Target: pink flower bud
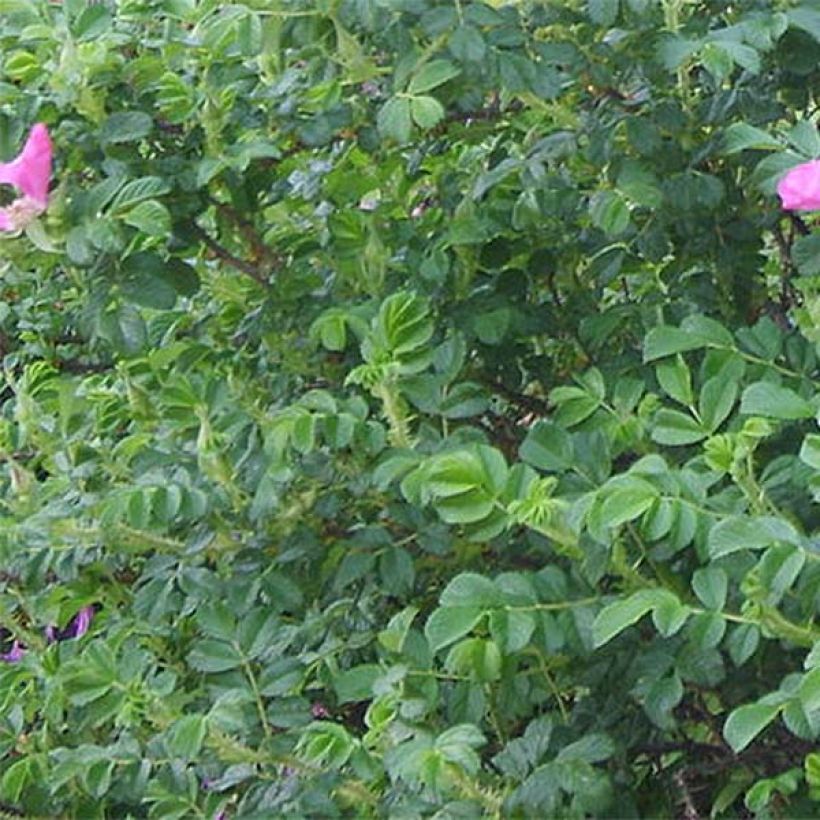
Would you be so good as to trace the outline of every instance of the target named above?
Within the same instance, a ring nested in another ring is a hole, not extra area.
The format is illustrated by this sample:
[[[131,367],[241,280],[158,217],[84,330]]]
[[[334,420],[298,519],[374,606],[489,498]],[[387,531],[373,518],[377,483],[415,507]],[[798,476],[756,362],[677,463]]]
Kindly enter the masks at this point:
[[[820,160],[814,160],[797,166],[788,171],[777,185],[777,191],[781,199],[783,208],[792,211],[798,210],[803,211],[820,210]]]
[[[0,654],[0,661],[11,663],[19,662],[24,657],[25,651],[24,647],[15,639],[10,650],[6,653]]]
[[[52,143],[46,126],[40,122],[33,127],[21,152],[12,162],[0,163],[0,183],[14,186],[22,195],[9,205],[0,209],[0,230],[13,231],[21,229],[30,221],[46,209],[48,202],[48,191],[52,162]]]

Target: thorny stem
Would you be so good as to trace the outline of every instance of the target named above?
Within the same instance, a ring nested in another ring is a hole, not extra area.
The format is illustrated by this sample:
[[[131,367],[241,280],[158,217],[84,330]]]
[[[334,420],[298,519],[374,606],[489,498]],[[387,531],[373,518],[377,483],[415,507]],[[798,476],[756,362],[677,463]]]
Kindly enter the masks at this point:
[[[401,405],[400,399],[396,392],[394,385],[383,381],[374,386],[373,392],[382,402],[384,414],[388,422],[392,442],[395,446],[409,449],[412,445],[408,424],[408,420]]]
[[[197,237],[216,257],[237,270],[243,273],[265,288],[270,288],[270,283],[262,271],[257,265],[240,258],[234,255],[215,240],[196,223],[190,222],[190,228]]]
[[[265,244],[252,223],[248,221],[230,204],[211,199],[210,200],[219,214],[224,217],[239,230],[245,240],[251,248],[255,262],[263,262],[271,267],[277,267],[281,265],[281,259],[276,252]]]

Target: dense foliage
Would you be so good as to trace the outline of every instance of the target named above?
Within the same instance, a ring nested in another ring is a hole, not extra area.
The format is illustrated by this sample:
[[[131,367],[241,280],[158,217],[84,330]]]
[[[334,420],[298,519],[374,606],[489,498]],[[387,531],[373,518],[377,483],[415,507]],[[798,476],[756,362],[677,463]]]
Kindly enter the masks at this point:
[[[207,0],[0,0],[0,161],[12,161],[38,121],[54,140],[54,168],[47,212],[0,238],[0,803],[5,813],[60,817],[675,817],[810,817],[820,812],[820,625],[820,455],[818,365],[820,334],[820,231],[813,215],[783,212],[774,189],[786,169],[820,156],[816,90],[820,85],[820,4],[815,0],[255,0],[228,4]]]

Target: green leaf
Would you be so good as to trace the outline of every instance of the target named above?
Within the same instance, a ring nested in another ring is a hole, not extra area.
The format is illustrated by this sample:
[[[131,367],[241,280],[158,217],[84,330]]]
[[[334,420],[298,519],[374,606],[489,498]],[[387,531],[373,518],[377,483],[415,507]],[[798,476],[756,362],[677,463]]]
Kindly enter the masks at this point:
[[[140,111],[130,111],[128,112],[118,112],[110,115],[104,122],[100,128],[99,135],[101,142],[111,144],[133,142],[138,141],[148,136],[153,127],[153,120],[147,113]]]
[[[506,484],[508,469],[503,457],[498,451],[486,446],[479,446],[468,450],[446,453],[434,458],[430,464],[426,479],[422,485],[423,490],[431,496],[438,512],[447,523],[458,524],[475,523],[489,516],[496,508],[496,499]]]
[[[748,746],[760,732],[764,730],[777,716],[783,706],[756,703],[739,707],[730,714],[724,726],[723,734],[726,740],[736,754],[740,752]]]
[[[660,634],[664,637],[670,637],[678,632],[688,620],[692,614],[691,608],[680,602],[673,594],[669,594],[655,606],[652,612],[653,623]]]
[[[587,763],[600,763],[612,757],[616,751],[615,743],[608,735],[601,732],[590,732],[578,740],[563,746],[558,754],[557,759],[562,760],[581,760]]]
[[[378,664],[362,664],[337,673],[333,679],[333,684],[339,704],[373,699],[373,683],[385,673]]]
[[[34,781],[37,776],[33,770],[34,758],[27,756],[12,762],[5,770],[0,781],[0,795],[3,799],[15,804],[19,801],[24,790],[28,784]]]
[[[783,148],[782,143],[775,137],[763,130],[744,122],[736,122],[729,126],[724,133],[722,143],[723,154],[731,155],[748,149],[779,150]]]
[[[713,41],[705,44],[700,51],[700,59],[704,67],[713,77],[715,82],[719,84],[725,81],[731,74],[734,68],[734,59],[728,48],[728,41],[717,42]]]
[[[796,7],[788,10],[787,15],[790,26],[801,29],[812,36],[818,42],[820,42],[820,11],[807,4],[801,4]]]
[[[595,23],[602,26],[610,26],[614,24],[618,15],[620,0],[588,0],[587,5],[588,13],[591,20]]]
[[[820,134],[815,124],[808,119],[803,119],[796,123],[787,135],[788,141],[796,150],[805,155],[807,159],[813,160],[820,157]]]
[[[441,59],[435,59],[422,65],[411,79],[408,89],[410,94],[417,95],[434,89],[460,74],[461,70],[456,65],[449,61]]]
[[[646,335],[644,342],[643,362],[647,363],[674,354],[703,348],[709,344],[707,340],[700,336],[675,327],[662,325],[654,328]]]
[[[187,659],[191,667],[199,671],[210,673],[222,672],[240,667],[243,661],[242,654],[230,644],[215,640],[205,639],[195,643]]]
[[[573,451],[572,438],[564,429],[550,421],[540,420],[529,430],[519,450],[519,455],[522,460],[539,469],[559,472],[563,472],[571,467],[573,462]]]
[[[439,405],[439,412],[447,419],[462,419],[479,415],[487,409],[489,402],[486,392],[481,385],[471,382],[461,382],[452,386],[443,397]]]
[[[696,614],[689,624],[687,632],[689,640],[702,652],[712,649],[718,645],[723,638],[726,630],[726,621],[719,612],[702,612]]]
[[[756,550],[766,548],[777,542],[783,542],[802,547],[802,539],[792,525],[784,519],[771,517],[729,517],[720,521],[710,529],[708,540],[708,551],[713,560],[740,550]]]
[[[478,29],[471,25],[460,25],[451,35],[448,45],[450,51],[459,61],[470,62],[480,62],[486,54],[486,46],[485,41]]]
[[[418,96],[412,98],[410,106],[411,114],[413,121],[422,129],[427,130],[436,126],[444,118],[445,114],[444,108],[438,100],[431,96]]]
[[[725,604],[728,586],[728,577],[723,569],[716,567],[707,567],[695,571],[692,580],[692,586],[695,593],[704,606],[708,609],[717,611],[722,609]]]
[[[495,509],[495,501],[483,490],[477,488],[436,499],[435,507],[442,520],[449,524],[470,524],[482,521],[490,515]]]
[[[647,693],[643,703],[643,707],[649,717],[660,729],[674,729],[674,719],[671,714],[673,709],[678,705],[683,697],[684,689],[681,679],[676,673],[656,680]]]
[[[391,652],[397,653],[401,652],[412,624],[419,611],[417,606],[408,606],[391,617],[386,628],[378,633],[378,639],[384,648]]]
[[[730,656],[734,664],[739,667],[743,665],[755,652],[759,644],[760,636],[760,630],[755,624],[740,624],[733,629],[726,643]]]
[[[440,606],[451,607],[472,607],[489,608],[500,604],[500,594],[495,585],[490,579],[475,573],[461,573],[450,581],[442,592],[440,598]]]
[[[490,634],[505,654],[516,653],[528,645],[536,626],[535,618],[532,613],[518,610],[496,609],[491,612],[489,620]]]
[[[355,750],[356,743],[344,726],[336,723],[321,721],[316,721],[301,730],[296,747],[298,757],[321,769],[338,769],[345,765]]]
[[[682,356],[678,354],[662,361],[657,365],[655,371],[658,382],[664,392],[676,401],[688,407],[693,405],[694,400],[692,392],[691,373]]]
[[[617,177],[617,189],[627,197],[631,202],[644,207],[654,209],[660,207],[663,202],[663,193],[658,179],[650,166],[633,161],[627,161]]]
[[[615,528],[629,521],[636,519],[652,506],[658,496],[658,491],[651,483],[638,480],[632,480],[625,486],[617,486],[610,492],[606,493],[600,512],[601,523],[607,527]]]
[[[502,661],[501,652],[495,641],[475,637],[461,641],[452,647],[445,660],[445,668],[449,671],[461,676],[468,676],[484,683],[495,681],[500,677]]]
[[[681,446],[691,444],[701,440],[709,434],[699,422],[690,416],[677,411],[663,408],[655,415],[651,435],[653,440],[661,444],[671,446]]]
[[[200,280],[196,271],[192,266],[180,259],[176,258],[167,259],[163,276],[164,280],[181,296],[188,297],[192,296],[199,290],[200,284]]]
[[[196,612],[196,620],[198,625],[208,636],[230,642],[235,636],[237,623],[235,618],[228,607],[222,601],[212,601],[203,604]]]
[[[207,732],[207,722],[205,716],[200,714],[185,715],[176,721],[171,727],[166,736],[166,745],[170,755],[188,760],[194,760],[199,754]]]
[[[111,13],[105,5],[89,5],[72,21],[71,29],[74,36],[78,41],[95,39],[106,32],[110,28],[113,19]]]
[[[815,470],[820,471],[820,434],[808,434],[805,438],[801,447],[799,456],[801,460]]]
[[[594,646],[599,647],[611,640],[621,632],[638,621],[655,607],[665,602],[667,595],[660,589],[643,589],[608,605],[596,616],[592,627]]]
[[[592,198],[590,204],[590,214],[593,224],[609,236],[613,237],[622,234],[630,226],[630,211],[627,203],[619,193],[612,191],[603,191],[595,194]]]
[[[820,233],[813,233],[806,236],[801,236],[797,238],[791,248],[791,256],[792,260],[797,267],[801,275],[811,277],[820,276]]]
[[[474,750],[486,744],[486,739],[479,729],[471,724],[460,724],[444,731],[435,741],[435,748],[443,758],[450,763],[458,766],[470,775],[476,775],[482,762]]]
[[[410,100],[403,97],[395,97],[388,100],[379,111],[377,118],[377,126],[381,135],[401,144],[408,142],[410,138],[412,127]]]
[[[741,412],[747,415],[763,416],[787,420],[792,420],[812,418],[815,414],[813,406],[791,389],[766,381],[760,381],[750,385],[744,390],[741,400]]]
[[[700,416],[703,424],[708,430],[710,434],[715,432],[731,412],[737,399],[738,387],[737,382],[720,375],[710,379],[701,387],[698,406]]]
[[[122,215],[131,207],[141,201],[157,197],[167,193],[172,189],[167,181],[155,176],[148,176],[130,181],[121,188],[110,205],[109,212],[113,215]]]
[[[125,223],[134,227],[150,236],[168,236],[171,231],[171,215],[167,208],[157,200],[148,200],[139,203],[122,217]]]
[[[182,124],[191,117],[196,107],[196,98],[193,84],[173,72],[169,71],[162,75],[157,84],[157,93],[156,98],[158,107],[166,119],[173,124]]]
[[[808,714],[820,709],[820,666],[812,669],[804,674],[798,690],[798,697],[803,708]]]
[[[156,254],[149,252],[139,252],[126,257],[121,264],[121,277],[120,287],[123,294],[129,301],[145,307],[162,310],[172,308],[176,303],[177,291],[165,276],[165,262]]]
[[[442,607],[434,610],[426,624],[424,631],[432,653],[436,652],[468,634],[484,615],[484,610],[478,607]]]
[[[433,335],[434,329],[428,302],[414,293],[400,291],[385,299],[374,322],[373,340],[370,345],[364,345],[363,350],[367,358],[371,349],[388,352],[394,356],[416,353],[419,349],[424,347]]]

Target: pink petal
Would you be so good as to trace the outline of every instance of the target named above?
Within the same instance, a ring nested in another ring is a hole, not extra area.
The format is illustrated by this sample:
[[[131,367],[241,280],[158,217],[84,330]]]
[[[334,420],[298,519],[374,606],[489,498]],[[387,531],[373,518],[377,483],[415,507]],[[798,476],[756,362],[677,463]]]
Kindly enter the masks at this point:
[[[820,160],[814,160],[797,166],[788,171],[777,185],[777,190],[785,210],[820,210]]]
[[[48,200],[48,191],[52,162],[52,143],[46,126],[39,122],[32,129],[21,153],[10,163],[0,163],[0,182],[14,186],[45,210]]]
[[[0,660],[10,663],[15,663],[20,661],[24,656],[25,650],[18,640],[15,639],[10,650],[6,653],[0,654]]]
[[[5,208],[0,208],[0,231],[11,231],[15,230],[11,220]]]
[[[77,614],[69,628],[73,634],[72,636],[77,638],[81,637],[87,633],[90,626],[95,611],[93,606],[84,606]]]

